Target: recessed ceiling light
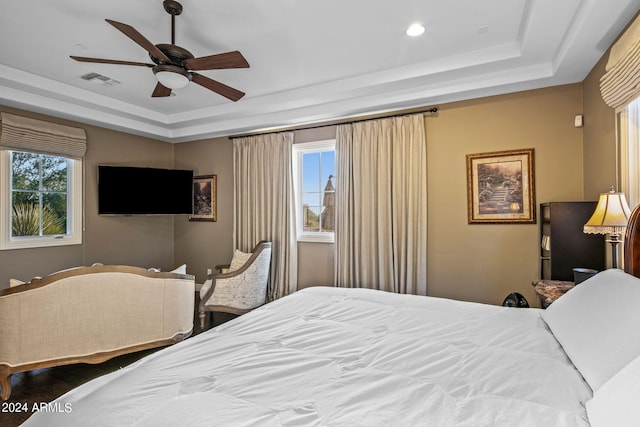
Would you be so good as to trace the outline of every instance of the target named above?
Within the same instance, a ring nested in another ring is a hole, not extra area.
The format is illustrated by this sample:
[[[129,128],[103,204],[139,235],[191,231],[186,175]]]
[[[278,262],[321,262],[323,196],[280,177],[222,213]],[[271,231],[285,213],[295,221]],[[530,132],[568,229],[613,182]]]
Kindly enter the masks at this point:
[[[406,31],[407,36],[416,37],[424,33],[425,31],[425,27],[419,23],[415,23],[410,25]]]

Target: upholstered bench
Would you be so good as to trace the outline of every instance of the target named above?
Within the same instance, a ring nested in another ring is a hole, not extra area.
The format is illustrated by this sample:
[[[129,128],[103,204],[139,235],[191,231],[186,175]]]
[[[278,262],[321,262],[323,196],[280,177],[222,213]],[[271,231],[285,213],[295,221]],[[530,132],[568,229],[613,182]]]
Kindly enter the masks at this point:
[[[109,265],[97,265],[66,270],[41,278],[32,279],[30,283],[5,289],[0,295],[0,396],[5,401],[11,394],[10,374],[35,369],[77,363],[99,363],[119,355],[175,343],[192,334],[193,324],[195,278],[189,275],[170,272],[156,272],[137,267]]]

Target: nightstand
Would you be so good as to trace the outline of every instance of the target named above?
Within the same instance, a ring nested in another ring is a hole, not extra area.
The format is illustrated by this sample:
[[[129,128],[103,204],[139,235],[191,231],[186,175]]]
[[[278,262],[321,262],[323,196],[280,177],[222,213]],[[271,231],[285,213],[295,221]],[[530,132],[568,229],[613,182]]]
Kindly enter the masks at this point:
[[[541,307],[546,308],[556,300],[574,287],[575,287],[575,283],[570,281],[548,280],[538,280],[532,282],[536,293],[538,295]]]

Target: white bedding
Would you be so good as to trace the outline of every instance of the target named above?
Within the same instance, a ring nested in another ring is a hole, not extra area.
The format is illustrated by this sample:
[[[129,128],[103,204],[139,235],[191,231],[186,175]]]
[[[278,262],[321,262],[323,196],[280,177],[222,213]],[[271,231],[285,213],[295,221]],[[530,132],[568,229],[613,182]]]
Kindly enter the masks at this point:
[[[56,400],[70,412],[33,414],[25,426],[263,426],[278,425],[339,426],[589,426],[584,406],[592,392],[540,317],[540,309],[509,308],[426,297],[391,294],[378,291],[319,287],[306,289],[272,303],[214,329],[146,357],[128,367],[85,384]]]

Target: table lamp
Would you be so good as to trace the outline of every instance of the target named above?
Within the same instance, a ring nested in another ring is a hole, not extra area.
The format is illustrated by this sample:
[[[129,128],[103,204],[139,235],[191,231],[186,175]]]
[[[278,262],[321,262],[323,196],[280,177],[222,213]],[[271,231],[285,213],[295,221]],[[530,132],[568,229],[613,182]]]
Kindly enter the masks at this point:
[[[583,232],[589,234],[609,234],[611,239],[605,240],[612,244],[612,268],[618,268],[618,246],[620,242],[620,238],[625,232],[629,217],[631,213],[624,193],[615,191],[614,187],[607,193],[601,193],[595,210],[591,217],[583,228]]]

